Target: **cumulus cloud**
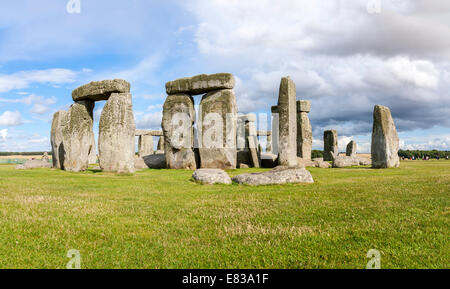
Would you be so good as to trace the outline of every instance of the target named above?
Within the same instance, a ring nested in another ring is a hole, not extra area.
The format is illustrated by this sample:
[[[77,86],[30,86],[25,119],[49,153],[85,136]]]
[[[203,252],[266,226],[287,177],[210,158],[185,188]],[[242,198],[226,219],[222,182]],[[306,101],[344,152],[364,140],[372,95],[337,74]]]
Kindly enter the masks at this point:
[[[12,112],[10,111],[5,111],[4,113],[0,115],[0,126],[18,126],[22,124],[23,122],[21,114],[19,111]]]
[[[69,69],[50,69],[46,70],[40,70],[22,71],[11,74],[0,74],[0,93],[18,89],[24,89],[29,87],[31,83],[48,84],[54,84],[71,83],[75,81],[77,73]]]
[[[158,111],[153,113],[143,114],[136,120],[136,124],[137,128],[142,129],[160,129],[161,127],[162,116],[162,112]],[[141,115],[139,113],[135,115]]]
[[[5,140],[8,135],[8,129],[4,129],[0,130],[0,137],[3,139],[1,140]]]

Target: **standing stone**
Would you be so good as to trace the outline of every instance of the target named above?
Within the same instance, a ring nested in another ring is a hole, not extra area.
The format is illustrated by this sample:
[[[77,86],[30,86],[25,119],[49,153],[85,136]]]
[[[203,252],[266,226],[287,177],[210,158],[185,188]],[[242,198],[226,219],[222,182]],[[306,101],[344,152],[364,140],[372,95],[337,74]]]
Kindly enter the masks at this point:
[[[279,138],[279,113],[278,106],[273,106],[271,107],[272,119],[271,123],[272,127],[272,137],[271,148],[270,152],[278,156]]]
[[[256,115],[252,114],[248,114],[246,115],[242,115],[238,117],[237,124],[237,165],[244,164],[248,165],[253,164],[253,158],[251,149],[256,149],[258,142],[256,126]],[[253,139],[251,143],[255,146],[253,147],[250,145],[249,136]]]
[[[255,138],[254,136],[249,136],[248,138],[249,148],[251,160],[253,167],[258,168],[260,168],[260,159],[257,148],[256,149]]]
[[[272,133],[270,132],[268,132],[266,140],[266,151],[267,153],[272,152]]]
[[[399,144],[399,139],[394,122],[391,115],[389,108],[384,106],[376,105],[374,109],[373,118],[374,120],[373,125],[371,149],[372,161],[372,168],[386,168],[399,167],[400,163],[398,154]]]
[[[138,143],[138,154],[140,158],[142,158],[146,156],[151,155],[154,153],[153,136],[154,135],[147,134],[143,134],[139,136]]]
[[[92,146],[93,130],[93,115],[94,101],[90,100],[86,100],[84,101],[79,101],[73,104],[70,108],[65,119],[67,121],[63,126],[63,144],[65,153],[63,166],[66,171],[78,172],[86,170],[89,165],[89,155],[95,147]],[[61,162],[61,154],[59,157]]]
[[[323,160],[326,161],[332,161],[333,159],[333,155],[337,155],[338,153],[338,138],[337,131],[335,130],[328,130],[324,132],[324,145]]]
[[[294,82],[288,77],[284,77],[281,81],[279,93],[278,105],[279,119],[279,145],[278,149],[279,153],[279,165],[284,166],[293,167],[297,166],[297,147],[296,143],[297,133],[297,119],[296,114],[297,110],[296,97],[296,87]]]
[[[199,151],[201,168],[235,169],[237,161],[236,139],[237,111],[236,98],[233,90],[229,89],[222,90],[211,92],[203,96],[200,105],[200,118],[198,123],[199,145]]]
[[[176,94],[168,96],[163,106],[163,113],[162,126],[164,137],[164,148],[167,168],[172,169],[186,169],[195,170],[197,167],[195,156],[193,149],[193,143],[194,139],[193,132],[193,124],[195,121],[195,117],[194,102],[191,96],[184,94]]]
[[[158,141],[157,147],[157,151],[160,153],[164,153],[164,136],[161,136]]]
[[[95,137],[96,136],[92,135],[91,142],[92,149],[91,150],[88,158],[89,164],[96,164],[97,162],[97,153],[96,146]]]
[[[135,124],[132,106],[132,95],[128,93],[113,93],[108,100],[105,105],[102,112],[99,125],[99,162],[101,170],[120,173],[133,173],[135,170],[134,166],[135,146]]]
[[[304,159],[311,160],[312,142],[312,129],[308,114],[310,111],[310,107],[311,105],[309,101],[301,100],[297,102],[297,156]]]
[[[51,130],[51,136],[52,156],[53,168],[64,169],[64,157],[65,155],[63,141],[63,125],[67,123],[66,119],[68,114],[66,111],[58,111],[54,114],[53,118]]]
[[[353,140],[349,142],[346,149],[346,156],[356,156],[357,150],[357,145],[355,141]]]

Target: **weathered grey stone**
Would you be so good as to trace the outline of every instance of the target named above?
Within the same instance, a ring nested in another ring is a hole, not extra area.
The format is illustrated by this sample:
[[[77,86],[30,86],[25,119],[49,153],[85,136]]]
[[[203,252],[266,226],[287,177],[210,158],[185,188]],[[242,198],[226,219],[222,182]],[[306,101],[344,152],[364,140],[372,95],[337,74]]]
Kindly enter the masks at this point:
[[[93,114],[94,102],[91,100],[86,100],[84,101],[79,101],[73,104],[64,118],[65,123],[62,124],[63,130],[63,147],[60,146],[59,151],[65,151],[63,168],[67,171],[78,172],[86,170],[89,165],[89,154],[96,148],[92,146],[93,130]],[[60,155],[60,162],[61,160],[61,153]]]
[[[92,147],[89,154],[88,159],[89,164],[96,164],[97,162],[97,152],[96,147],[95,138],[94,134],[92,134],[91,141],[91,147]]]
[[[166,168],[166,159],[164,154],[160,154],[156,154],[144,156],[143,158],[136,157],[134,162],[136,170],[137,169],[162,169]]]
[[[42,160],[29,160],[25,162],[25,163],[21,165],[17,165],[15,168],[18,170],[24,170],[40,168],[52,168],[52,164],[47,160],[46,160],[40,159]]]
[[[160,137],[158,141],[157,147],[157,151],[160,152],[164,153],[164,145],[165,141],[164,140],[164,136],[160,136]]]
[[[220,169],[198,169],[193,173],[192,178],[197,182],[207,184],[230,184],[232,183],[231,179],[226,172]]]
[[[269,152],[264,152],[266,153],[261,153],[261,167],[266,168],[273,168],[277,166],[278,158],[278,156]]]
[[[104,100],[108,100],[112,93],[130,93],[130,83],[124,80],[120,79],[113,79],[115,80],[110,80],[96,81],[82,86],[76,89],[72,93],[72,97],[74,101],[87,100],[92,100],[97,101]]]
[[[195,170],[197,167],[195,156],[193,149],[193,143],[194,139],[193,132],[193,124],[195,121],[195,117],[194,102],[191,96],[184,94],[174,94],[167,97],[163,107],[163,113],[162,126],[164,137],[164,148],[166,159],[167,168],[174,169],[186,169]]]
[[[163,132],[162,131],[154,130],[136,130],[135,135],[137,136],[148,135],[155,136],[159,136],[159,137],[163,136]]]
[[[49,162],[50,160],[47,152],[44,152],[44,153],[41,159],[42,161]]]
[[[154,153],[153,136],[151,135],[140,135],[138,141],[138,156],[142,158],[146,156],[151,155]]]
[[[278,148],[279,156],[278,161],[281,166],[286,166],[293,167],[297,165],[297,144],[296,140],[297,136],[297,119],[296,114],[297,110],[296,97],[296,90],[295,83],[288,77],[284,77],[281,81],[279,93],[278,105],[279,121],[279,135]]]
[[[368,166],[372,165],[372,162],[370,158],[364,157],[358,157],[360,167],[361,166]]]
[[[337,131],[335,130],[326,130],[324,133],[324,145],[323,160],[326,161],[332,161],[333,159],[333,154],[338,154],[338,138]]]
[[[306,159],[311,159],[312,145],[312,129],[310,121],[308,115],[309,110],[310,112],[310,102],[301,100],[302,101],[297,101],[297,156]]]
[[[298,157],[297,160],[298,164],[297,167],[315,167],[315,163],[312,160]]]
[[[185,93],[191,95],[195,95],[202,94],[217,90],[226,89],[233,89],[235,84],[235,80],[233,75],[228,73],[220,73],[216,74],[209,75],[203,74],[192,77],[179,79],[166,83],[166,91],[168,95],[174,94]]]
[[[54,114],[53,118],[51,130],[51,136],[52,156],[53,168],[64,169],[64,158],[65,154],[63,142],[63,125],[68,124],[66,119],[68,114],[66,111],[58,111]]]
[[[243,174],[233,177],[232,180],[237,183],[241,184],[245,184],[254,186],[263,185],[274,185],[292,183],[313,183],[314,181],[310,173],[306,169],[302,168],[290,168],[282,166],[279,166],[274,169],[270,171],[261,173]]]
[[[355,156],[357,151],[357,145],[355,141],[353,140],[349,142],[346,149],[346,156]]]
[[[258,159],[260,151],[259,152],[257,148],[258,142],[257,138],[256,121],[256,114],[240,115],[237,121],[237,165],[242,164],[253,165],[253,161]],[[252,137],[252,145],[250,145],[249,137]],[[256,159],[254,159],[253,153],[256,153]],[[257,166],[254,167],[259,167],[259,161]],[[252,153],[252,149],[254,150]]]
[[[353,156],[339,156],[335,157],[332,163],[333,168],[339,168],[355,166],[359,166],[359,160],[357,157]]]
[[[311,109],[311,102],[306,100],[300,100],[298,101],[297,102],[297,112],[300,113],[302,112],[309,113]]]
[[[237,160],[236,139],[237,111],[236,98],[233,90],[229,89],[225,89],[209,93],[203,96],[200,105],[200,113],[201,117],[198,122],[199,146],[199,151],[201,168],[235,169]]]
[[[399,144],[399,139],[394,122],[391,115],[389,108],[384,106],[376,105],[374,109],[373,118],[372,145],[371,143],[372,165],[373,168],[386,168],[399,167],[400,163],[398,154]]]
[[[331,166],[332,165],[328,162],[322,161],[314,161],[315,167],[322,168],[330,168]]]
[[[260,168],[260,163],[258,151],[256,148],[255,141],[256,136],[254,136],[250,135],[248,138],[249,148],[251,160],[253,167],[258,168]]]
[[[133,173],[135,170],[134,166],[135,146],[135,124],[132,105],[132,96],[128,93],[113,93],[106,103],[102,111],[99,126],[99,164],[102,170],[111,172],[124,173]]]

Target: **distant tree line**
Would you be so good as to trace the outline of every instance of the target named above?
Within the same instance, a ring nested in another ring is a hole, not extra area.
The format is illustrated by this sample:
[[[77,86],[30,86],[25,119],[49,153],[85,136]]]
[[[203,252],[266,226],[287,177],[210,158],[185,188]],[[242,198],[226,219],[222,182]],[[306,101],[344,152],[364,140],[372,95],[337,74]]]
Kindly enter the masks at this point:
[[[39,155],[43,155],[45,152],[0,152],[0,156],[22,156]],[[51,154],[51,152],[47,152],[50,156]]]
[[[427,157],[436,159],[439,158],[446,158],[448,155],[450,158],[450,151],[426,150],[399,150],[398,154],[399,154],[400,157],[410,158],[414,157],[415,158],[422,158]]]

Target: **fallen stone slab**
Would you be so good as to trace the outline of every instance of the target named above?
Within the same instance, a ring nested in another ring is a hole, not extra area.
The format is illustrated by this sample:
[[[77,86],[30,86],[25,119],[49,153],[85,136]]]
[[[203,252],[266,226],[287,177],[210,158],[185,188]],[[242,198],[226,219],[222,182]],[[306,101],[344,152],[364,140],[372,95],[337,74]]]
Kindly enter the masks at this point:
[[[320,168],[331,168],[332,165],[328,162],[326,162],[322,160],[323,161],[314,161],[314,163],[315,167]]]
[[[204,94],[213,91],[224,89],[233,89],[235,85],[235,80],[233,75],[228,73],[218,73],[209,75],[203,74],[192,77],[184,78],[179,79],[172,81],[166,83],[166,91],[168,95],[181,93],[185,93],[191,95],[195,95]]]
[[[102,100],[108,100],[112,93],[130,93],[130,83],[124,80],[120,79],[115,79],[113,80],[94,81],[79,87],[72,92],[72,97],[74,101],[87,100],[101,101]]]
[[[291,168],[282,166],[278,166],[272,170],[267,172],[260,173],[244,174],[239,175],[232,178],[233,181],[239,184],[245,184],[253,186],[266,185],[275,185],[293,183],[315,183],[310,173],[304,168]]]
[[[52,168],[52,164],[49,161],[45,160],[28,160],[23,164],[21,165],[17,165],[15,168],[18,170],[24,170],[40,168]]]
[[[303,158],[297,157],[298,167],[315,167],[315,164],[312,160]]]
[[[226,172],[220,169],[198,169],[193,173],[192,178],[197,182],[207,184],[230,184],[232,183],[231,179]]]
[[[157,154],[149,155],[142,158],[136,158],[134,162],[135,168],[139,170],[144,169],[165,169],[166,167],[166,159],[164,153],[159,153]]]

